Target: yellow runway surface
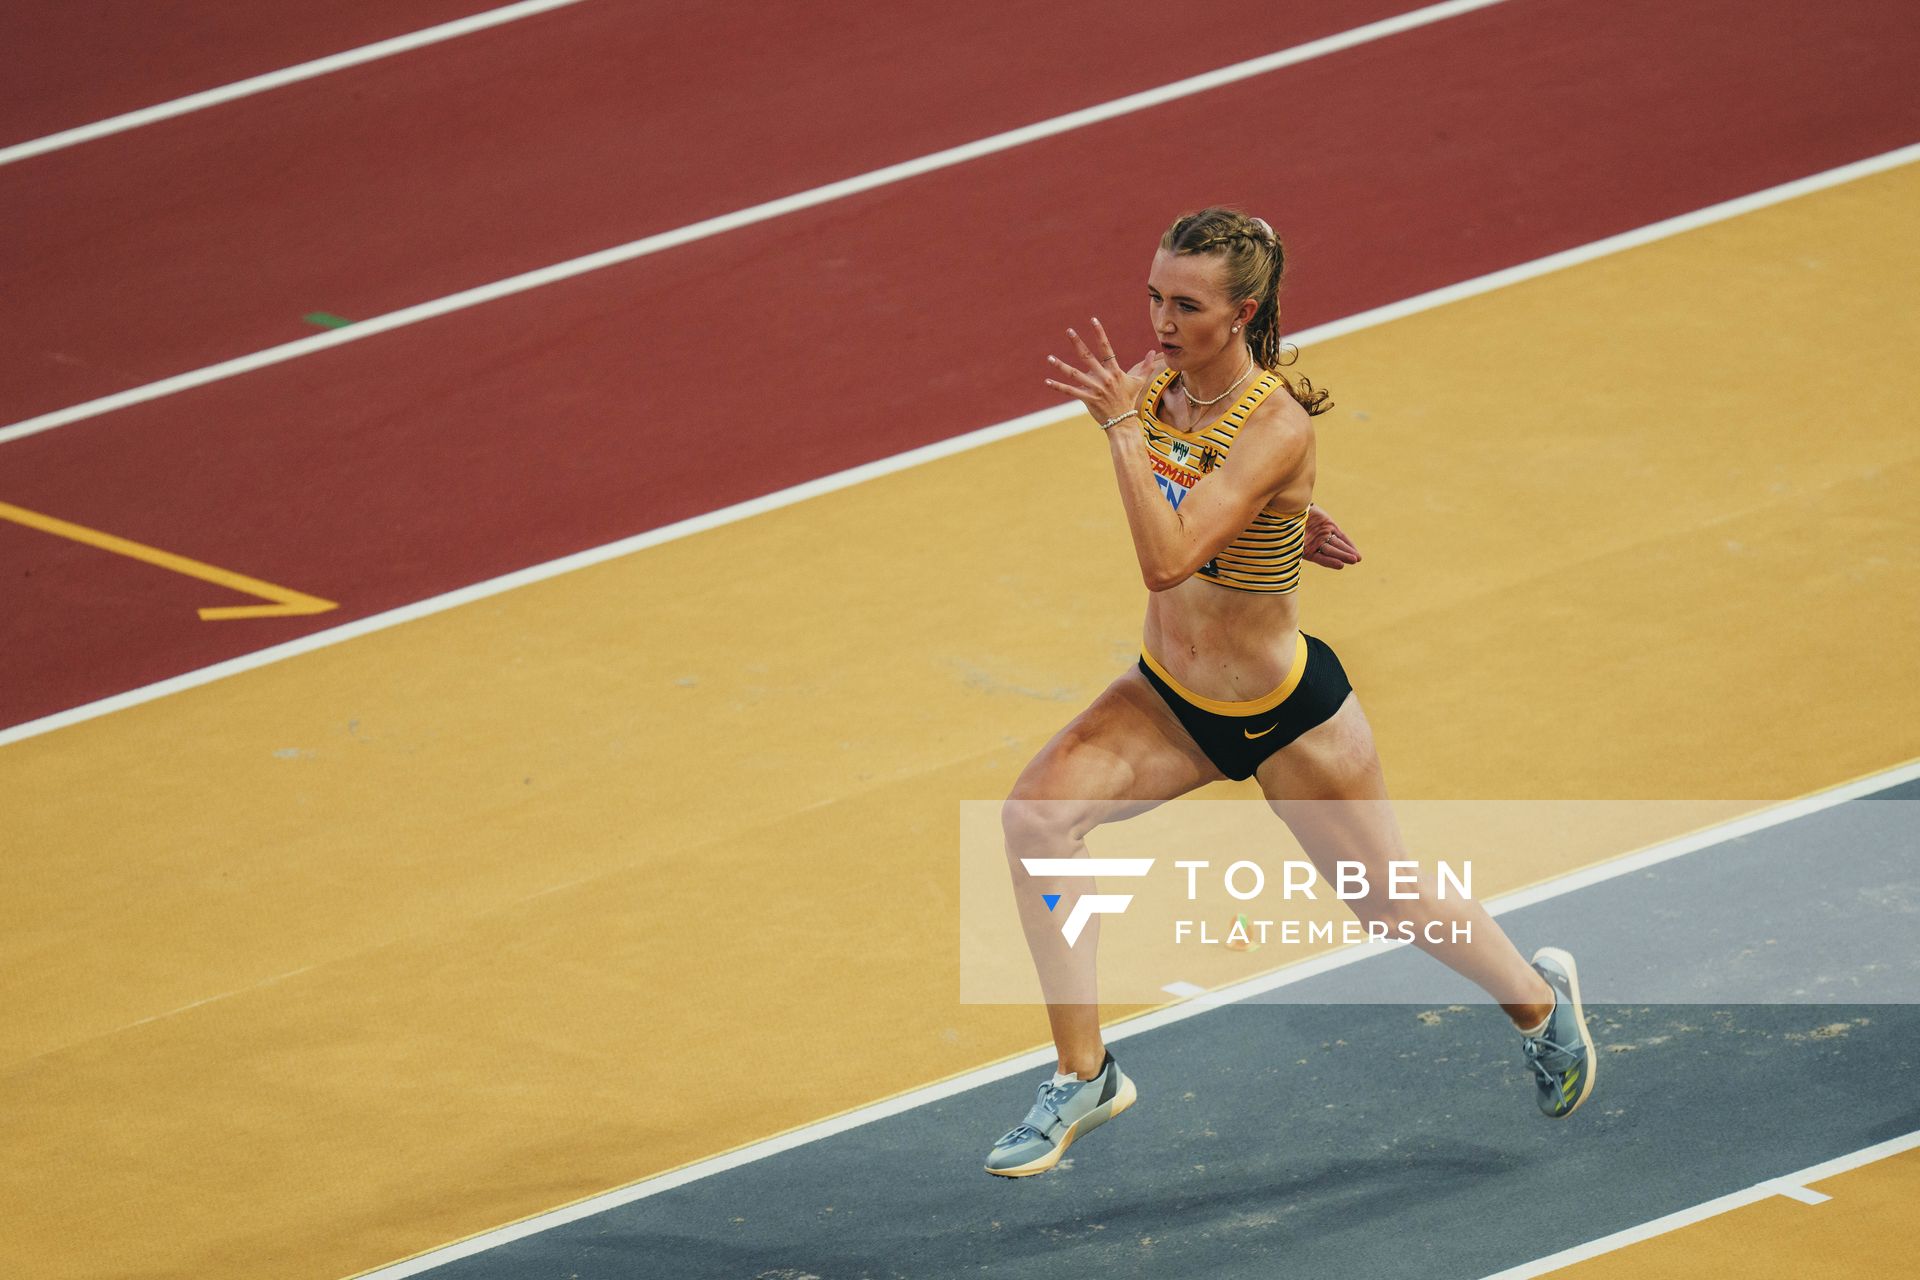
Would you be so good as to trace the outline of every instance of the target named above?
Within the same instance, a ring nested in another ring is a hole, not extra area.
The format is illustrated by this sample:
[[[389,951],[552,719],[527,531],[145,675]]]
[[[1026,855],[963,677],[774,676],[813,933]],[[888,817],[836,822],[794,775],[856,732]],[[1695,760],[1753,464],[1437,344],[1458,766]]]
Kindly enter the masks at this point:
[[[1810,1189],[1832,1199],[1811,1205],[1778,1195],[1553,1273],[1554,1280],[1798,1280],[1815,1275],[1833,1280],[1875,1280],[1910,1273],[1912,1211],[1920,1199],[1920,1151],[1908,1151],[1810,1184]]]
[[[7,847],[0,874],[0,1083],[10,1101],[0,1171],[21,1276],[338,1277],[1035,1047],[1046,1034],[1038,1009],[957,1004],[958,811],[962,801],[998,798],[1033,751],[1136,655],[1143,596],[1101,439],[1084,421],[1043,430],[0,749]],[[1920,435],[1916,435],[1920,168],[1895,171],[1312,348],[1300,365],[1340,403],[1321,423],[1319,497],[1366,554],[1356,570],[1308,572],[1302,619],[1338,650],[1372,719],[1395,793],[1428,798],[1786,799],[1920,755],[1920,698],[1910,674],[1920,608]],[[1474,887],[1484,897],[1565,871],[1591,855],[1541,848],[1484,861]]]

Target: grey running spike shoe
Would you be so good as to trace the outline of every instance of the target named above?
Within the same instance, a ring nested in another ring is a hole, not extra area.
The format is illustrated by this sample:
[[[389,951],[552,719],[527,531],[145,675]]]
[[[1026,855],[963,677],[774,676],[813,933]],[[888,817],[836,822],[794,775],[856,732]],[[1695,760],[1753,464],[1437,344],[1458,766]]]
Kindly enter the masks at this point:
[[[1598,1062],[1586,1027],[1576,966],[1569,952],[1548,946],[1536,952],[1531,963],[1555,991],[1555,1007],[1541,1036],[1523,1038],[1523,1052],[1536,1077],[1539,1110],[1551,1118],[1563,1118],[1573,1113],[1592,1092]]]
[[[987,1173],[1008,1177],[1023,1177],[1043,1173],[1056,1165],[1073,1141],[1127,1109],[1137,1098],[1136,1086],[1121,1071],[1109,1051],[1097,1076],[1087,1081],[1072,1080],[1056,1085],[1050,1080],[1040,1085],[1035,1103],[1021,1123],[995,1142],[984,1166]]]

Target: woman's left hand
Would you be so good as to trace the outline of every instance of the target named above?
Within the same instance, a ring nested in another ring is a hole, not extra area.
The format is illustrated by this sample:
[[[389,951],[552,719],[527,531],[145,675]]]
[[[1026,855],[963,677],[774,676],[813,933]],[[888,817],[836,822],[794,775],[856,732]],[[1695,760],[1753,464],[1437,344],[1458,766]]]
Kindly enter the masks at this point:
[[[1341,570],[1347,565],[1359,563],[1362,558],[1357,548],[1327,513],[1311,503],[1304,531],[1303,559],[1330,569]]]
[[[1066,330],[1084,361],[1084,369],[1049,355],[1048,360],[1064,380],[1046,379],[1047,384],[1081,401],[1097,422],[1102,424],[1136,409],[1146,382],[1144,375],[1152,357],[1145,358],[1131,370],[1123,370],[1100,321],[1095,317],[1093,322],[1099,354],[1095,354],[1072,328]]]

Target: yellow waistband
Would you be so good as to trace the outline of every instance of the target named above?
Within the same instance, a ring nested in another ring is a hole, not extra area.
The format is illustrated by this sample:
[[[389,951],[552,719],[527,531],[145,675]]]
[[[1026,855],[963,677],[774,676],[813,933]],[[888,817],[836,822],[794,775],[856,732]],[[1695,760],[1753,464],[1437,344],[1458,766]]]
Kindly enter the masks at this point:
[[[1249,701],[1227,701],[1205,697],[1188,690],[1172,677],[1153,655],[1143,648],[1142,657],[1147,666],[1179,696],[1196,707],[1218,714],[1232,716],[1253,716],[1272,710],[1288,698],[1300,682],[1306,667],[1308,651],[1304,635],[1296,631],[1296,647],[1290,670],[1279,686],[1261,698]]]

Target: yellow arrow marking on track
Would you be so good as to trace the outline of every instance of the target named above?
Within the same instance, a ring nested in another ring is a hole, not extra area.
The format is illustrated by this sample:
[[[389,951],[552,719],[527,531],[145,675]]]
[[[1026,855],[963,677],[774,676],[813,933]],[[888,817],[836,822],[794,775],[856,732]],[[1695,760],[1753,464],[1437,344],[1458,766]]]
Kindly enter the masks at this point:
[[[293,590],[0,501],[0,518],[247,594],[274,602],[269,604],[199,608],[198,613],[203,620],[296,616],[327,612],[338,607],[337,603]]]

